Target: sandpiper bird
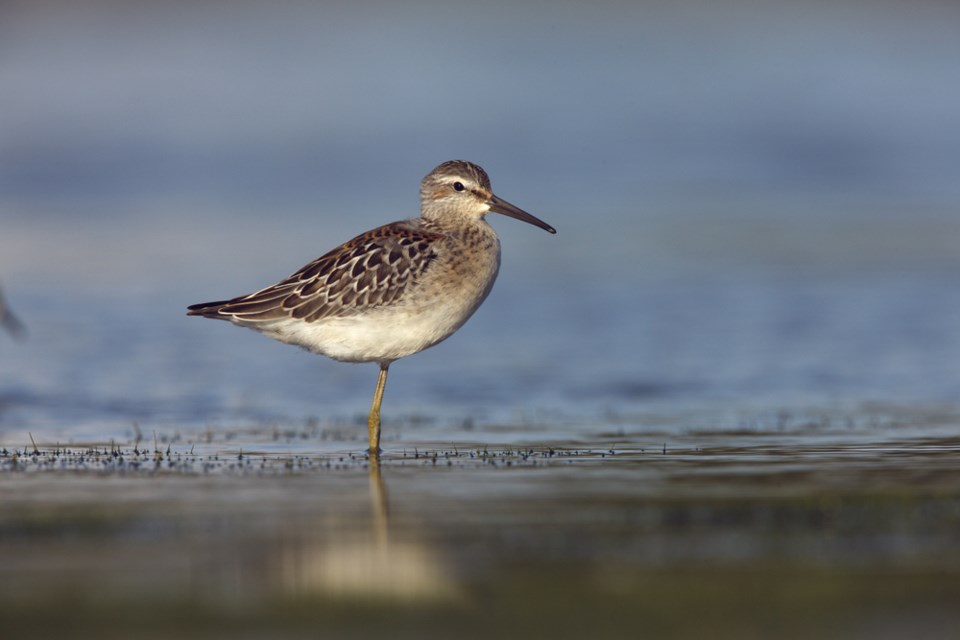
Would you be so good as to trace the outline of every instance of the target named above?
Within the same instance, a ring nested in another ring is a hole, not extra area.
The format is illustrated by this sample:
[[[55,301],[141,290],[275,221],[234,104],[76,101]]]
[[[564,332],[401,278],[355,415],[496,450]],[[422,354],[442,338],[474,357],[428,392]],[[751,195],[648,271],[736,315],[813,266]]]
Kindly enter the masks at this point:
[[[2,290],[0,293],[0,326],[3,326],[15,339],[23,339],[26,335],[26,327],[13,312],[7,304],[3,296]]]
[[[321,256],[278,283],[246,296],[189,306],[187,314],[226,320],[254,329],[270,337],[340,361],[379,363],[379,376],[368,420],[369,452],[376,457],[380,451],[380,410],[389,365],[395,360],[421,351],[446,339],[465,323],[489,294],[500,266],[500,242],[493,228],[483,219],[488,212],[500,213],[557,233],[553,227],[493,194],[487,173],[476,164],[456,159],[439,165],[424,178],[420,187],[421,217],[388,224],[364,233]]]

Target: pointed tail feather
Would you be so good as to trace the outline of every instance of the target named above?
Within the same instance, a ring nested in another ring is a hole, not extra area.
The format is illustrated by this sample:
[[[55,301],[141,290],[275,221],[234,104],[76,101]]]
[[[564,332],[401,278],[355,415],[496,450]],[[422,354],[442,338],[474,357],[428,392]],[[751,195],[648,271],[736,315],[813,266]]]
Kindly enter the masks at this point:
[[[212,302],[200,303],[188,306],[187,315],[227,319],[226,317],[219,314],[220,309],[230,301],[227,300],[221,300]]]

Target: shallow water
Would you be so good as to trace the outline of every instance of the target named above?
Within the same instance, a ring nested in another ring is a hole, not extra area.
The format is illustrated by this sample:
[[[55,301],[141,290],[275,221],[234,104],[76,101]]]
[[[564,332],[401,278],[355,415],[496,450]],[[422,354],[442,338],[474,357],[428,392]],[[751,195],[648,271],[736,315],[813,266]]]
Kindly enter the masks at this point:
[[[9,286],[8,298],[31,332],[24,343],[0,342],[0,568],[0,616],[10,628],[44,634],[236,636],[310,635],[320,627],[339,637],[450,635],[469,637],[499,635],[505,627],[532,637],[618,637],[640,627],[657,636],[902,637],[905,632],[948,638],[958,622],[960,480],[955,462],[960,451],[960,308],[950,252],[938,254],[932,264],[870,269],[833,260],[829,270],[715,263],[711,269],[620,270],[620,260],[584,261],[585,274],[563,271],[571,240],[553,260],[506,246],[502,279],[474,319],[445,344],[394,364],[384,400],[383,467],[372,466],[363,453],[375,367],[334,363],[229,325],[183,316],[185,305],[232,290],[195,261],[199,282],[146,278],[143,290],[72,277],[56,289]],[[527,236],[530,246],[553,237]]]
[[[664,413],[664,430],[746,426],[758,414],[811,414],[844,409],[853,420],[867,419],[857,413],[872,404],[911,407],[953,406],[960,393],[960,303],[953,274],[794,280],[721,278],[631,282],[625,297],[621,286],[571,289],[544,281],[534,296],[517,289],[515,268],[473,320],[447,342],[392,366],[384,407],[387,440],[399,436],[390,420],[411,423],[404,430],[468,430],[472,424],[551,422],[559,428],[573,419],[586,435],[618,417]],[[17,296],[18,313],[30,322],[30,340],[18,345],[5,340],[0,378],[0,436],[30,429],[50,439],[125,437],[137,421],[141,430],[272,424],[352,423],[366,414],[375,380],[375,366],[335,363],[262,338],[249,330],[181,315],[188,297],[161,294],[106,296],[39,293]],[[522,428],[502,437],[529,439]]]
[[[342,637],[437,635],[488,636],[508,627],[531,637],[617,636],[639,627],[661,636],[901,637],[905,631],[948,638],[957,620],[960,420],[960,305],[949,251],[923,267],[870,269],[833,262],[828,271],[714,263],[714,268],[610,271],[619,261],[586,261],[591,277],[563,272],[563,262],[504,248],[509,267],[478,315],[446,343],[393,365],[384,402],[383,467],[372,466],[363,453],[375,367],[330,362],[232,326],[183,316],[186,304],[223,293],[209,275],[180,287],[148,278],[145,290],[102,287],[76,276],[66,288],[31,290],[12,285],[7,296],[31,331],[26,342],[4,341],[0,385],[0,565],[4,568],[0,616],[12,629],[120,637],[146,626],[155,637],[305,635],[320,627]],[[44,616],[52,608],[72,615]]]
[[[336,635],[451,633],[478,638],[506,627],[537,637],[616,636],[640,626],[655,634],[698,635],[715,626],[720,637],[760,636],[897,637],[907,628],[946,638],[958,621],[955,605],[960,566],[956,543],[960,522],[957,416],[912,414],[861,425],[827,426],[823,422],[724,430],[657,433],[639,426],[607,432],[586,424],[570,431],[595,435],[568,439],[539,435],[537,446],[490,447],[502,429],[479,426],[454,446],[413,435],[376,465],[356,452],[359,444],[351,433],[320,430],[159,433],[157,442],[123,447],[104,443],[2,452],[0,456],[0,561],[4,569],[0,614],[11,627],[53,632],[60,623],[40,612],[69,609],[74,631],[121,636],[134,627],[158,638],[169,634],[258,636],[257,628],[298,635],[319,626]]]

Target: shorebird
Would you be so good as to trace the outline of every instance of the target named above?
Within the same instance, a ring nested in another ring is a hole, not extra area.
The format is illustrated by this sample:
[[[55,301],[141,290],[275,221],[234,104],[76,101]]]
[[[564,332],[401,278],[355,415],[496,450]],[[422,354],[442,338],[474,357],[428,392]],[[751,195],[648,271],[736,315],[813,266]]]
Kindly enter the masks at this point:
[[[15,339],[23,339],[26,335],[26,327],[13,312],[5,300],[2,291],[0,291],[0,326],[3,326]]]
[[[389,366],[393,361],[417,353],[446,339],[466,322],[490,293],[500,267],[500,241],[484,216],[490,212],[507,215],[556,234],[554,227],[493,194],[487,173],[480,166],[460,159],[441,163],[424,178],[420,186],[421,216],[385,225],[362,234],[328,252],[276,284],[247,295],[189,306],[187,314],[220,319],[256,330],[272,338],[344,362],[378,362],[379,373],[368,421],[369,452],[374,457],[380,455],[380,411]]]

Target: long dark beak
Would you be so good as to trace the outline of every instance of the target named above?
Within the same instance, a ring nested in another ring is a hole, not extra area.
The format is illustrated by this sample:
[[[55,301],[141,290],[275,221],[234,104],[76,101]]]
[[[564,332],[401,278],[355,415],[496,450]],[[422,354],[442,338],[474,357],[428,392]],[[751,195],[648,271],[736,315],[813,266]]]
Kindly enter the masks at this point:
[[[521,209],[492,194],[488,201],[491,212],[499,213],[528,223],[539,227],[553,234],[556,234],[556,229],[541,220]]]

